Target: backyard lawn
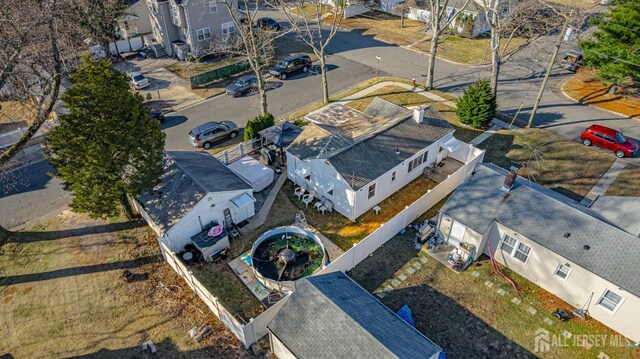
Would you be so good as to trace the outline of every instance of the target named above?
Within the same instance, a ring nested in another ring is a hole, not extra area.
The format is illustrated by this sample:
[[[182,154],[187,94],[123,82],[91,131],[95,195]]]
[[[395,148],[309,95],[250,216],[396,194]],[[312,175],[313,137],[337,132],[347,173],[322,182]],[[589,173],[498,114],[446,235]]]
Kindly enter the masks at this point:
[[[364,97],[348,103],[347,106],[361,111],[365,110],[375,97],[379,97],[398,105],[403,106],[413,106],[427,104],[433,105],[455,129],[454,136],[463,141],[468,142],[483,132],[481,129],[475,129],[460,123],[456,114],[455,109],[441,102],[433,100],[406,88],[395,86],[386,86],[375,91],[369,94]]]
[[[486,151],[484,162],[496,164],[503,168],[508,169],[513,166],[520,167],[520,175],[548,188],[574,199],[580,201],[597,182],[608,169],[614,161],[613,157],[600,151],[584,146],[578,142],[570,141],[544,130],[539,129],[517,130],[519,131],[503,130],[499,131],[478,146]],[[524,167],[528,163],[529,171]]]
[[[288,180],[281,189],[288,197],[289,203],[293,203],[298,209],[304,210],[305,215],[308,223],[345,251],[350,249],[353,245],[359,242],[404,209],[404,208],[418,199],[438,184],[424,176],[420,176],[406,186],[383,201],[378,205],[383,209],[377,216],[373,211],[369,211],[357,219],[355,224],[337,212],[322,214],[311,207],[305,208],[304,204],[294,196],[294,183]],[[274,206],[282,205],[277,200]]]
[[[604,195],[611,196],[640,197],[640,166],[633,164],[627,164],[627,165],[608,189]]]
[[[243,346],[192,292],[186,284],[163,260],[156,240],[142,221],[109,220],[94,220],[67,211],[55,217],[20,229],[15,239],[0,246],[0,338],[0,355],[9,354],[17,358],[86,356],[90,357],[147,358],[140,348],[143,342],[150,340],[157,344],[158,350],[156,356],[206,358],[212,357],[239,358],[250,356]],[[212,328],[212,336],[196,344],[187,334],[188,329],[206,323]],[[126,283],[121,277],[123,269],[129,269],[134,275],[132,283]]]
[[[594,320],[582,321],[575,319],[562,323],[550,315],[556,308],[573,309],[569,305],[514,273],[508,273],[522,291],[517,294],[504,279],[494,274],[488,259],[484,257],[462,273],[454,272],[414,247],[411,234],[395,237],[350,271],[352,278],[369,291],[377,293],[387,288],[380,300],[395,312],[406,303],[411,310],[419,330],[441,347],[451,357],[534,358],[596,358],[601,351],[613,358],[640,358],[640,351],[624,346],[612,347],[598,347],[576,342],[577,335],[618,335]],[[542,353],[535,353],[534,341],[538,328],[545,328],[552,335],[559,336],[565,331],[571,333],[572,340],[566,339],[567,347],[551,346],[550,351]],[[393,285],[391,281],[395,276],[397,285]]]

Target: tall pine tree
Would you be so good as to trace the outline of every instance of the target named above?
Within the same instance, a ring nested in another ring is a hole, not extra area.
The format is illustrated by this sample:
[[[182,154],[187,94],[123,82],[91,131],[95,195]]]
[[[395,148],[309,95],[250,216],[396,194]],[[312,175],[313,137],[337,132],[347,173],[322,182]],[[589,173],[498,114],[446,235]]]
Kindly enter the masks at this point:
[[[164,138],[159,122],[150,116],[149,110],[144,107],[142,96],[131,93],[127,76],[113,69],[109,60],[96,61],[85,55],[76,73],[70,75],[71,87],[61,96],[69,113],[60,117],[60,125],[50,132],[46,142],[47,157],[56,169],[58,177],[62,179],[64,188],[74,194],[70,206],[74,211],[89,213],[92,217],[118,215],[122,205],[126,206],[126,195],[138,195],[152,188],[157,182],[162,171],[162,161]]]
[[[580,49],[584,51],[584,60],[586,65],[595,67],[597,71],[597,76],[606,82],[619,84],[628,79],[640,79],[640,0],[616,0],[610,6],[611,12],[603,17],[597,17],[591,23],[599,28],[590,39],[579,42]]]
[[[495,96],[492,92],[490,83],[486,80],[481,80],[471,85],[463,91],[463,96],[458,100],[456,113],[461,123],[468,124],[475,128],[479,128],[483,127],[491,121],[495,114],[497,108]]]

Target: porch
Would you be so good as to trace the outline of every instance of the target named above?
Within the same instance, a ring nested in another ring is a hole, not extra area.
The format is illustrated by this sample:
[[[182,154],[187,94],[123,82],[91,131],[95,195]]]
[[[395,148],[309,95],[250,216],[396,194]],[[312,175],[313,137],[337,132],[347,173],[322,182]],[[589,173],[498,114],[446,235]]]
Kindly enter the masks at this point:
[[[454,159],[450,157],[447,157],[432,168],[425,169],[428,178],[438,183],[442,182],[464,165],[463,163]]]

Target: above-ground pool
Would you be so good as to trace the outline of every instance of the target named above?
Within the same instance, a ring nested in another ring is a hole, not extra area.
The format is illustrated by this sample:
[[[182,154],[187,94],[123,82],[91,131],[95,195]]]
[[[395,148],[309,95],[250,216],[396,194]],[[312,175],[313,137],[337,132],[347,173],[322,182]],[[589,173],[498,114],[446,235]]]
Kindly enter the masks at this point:
[[[315,234],[295,226],[278,227],[266,232],[257,239],[251,250],[251,261],[256,278],[266,287],[271,290],[284,291],[295,289],[295,281],[304,277],[311,275],[326,264],[325,250],[321,241]]]

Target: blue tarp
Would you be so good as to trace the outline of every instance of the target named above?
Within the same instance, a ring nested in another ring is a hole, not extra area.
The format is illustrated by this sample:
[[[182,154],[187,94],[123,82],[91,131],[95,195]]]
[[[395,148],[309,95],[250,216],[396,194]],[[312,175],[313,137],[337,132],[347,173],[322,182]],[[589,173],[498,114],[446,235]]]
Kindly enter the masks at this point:
[[[397,315],[406,322],[410,325],[415,328],[415,321],[412,315],[410,308],[406,304],[398,310]]]

